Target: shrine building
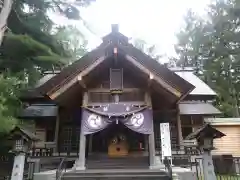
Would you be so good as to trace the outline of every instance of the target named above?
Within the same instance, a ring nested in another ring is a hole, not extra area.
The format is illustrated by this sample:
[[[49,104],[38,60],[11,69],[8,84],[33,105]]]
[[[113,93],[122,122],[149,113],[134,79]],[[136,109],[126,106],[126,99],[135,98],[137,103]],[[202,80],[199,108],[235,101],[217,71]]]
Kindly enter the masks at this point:
[[[20,97],[26,107],[20,115],[20,118],[29,123],[32,129],[41,141],[34,143],[32,152],[38,153],[40,158],[47,156],[48,160],[64,156],[71,158],[73,165],[80,169],[85,169],[98,167],[104,164],[104,160],[111,160],[111,167],[117,167],[117,161],[134,158],[138,159],[136,166],[154,167],[156,163],[156,156],[161,154],[161,138],[160,123],[170,123],[171,152],[181,148],[185,137],[199,127],[203,125],[205,117],[215,117],[222,113],[210,103],[216,98],[216,94],[211,88],[195,75],[192,69],[186,68],[168,68],[146,54],[129,43],[129,39],[118,31],[118,25],[113,25],[111,33],[102,38],[102,42],[99,46],[68,66],[57,72],[46,72],[33,89],[28,90]]]

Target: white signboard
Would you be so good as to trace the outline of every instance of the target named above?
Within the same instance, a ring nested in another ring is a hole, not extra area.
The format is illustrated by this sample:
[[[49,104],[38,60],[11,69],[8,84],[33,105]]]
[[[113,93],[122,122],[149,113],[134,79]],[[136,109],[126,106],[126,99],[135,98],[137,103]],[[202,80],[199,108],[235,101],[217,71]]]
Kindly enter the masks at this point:
[[[160,123],[161,140],[162,158],[163,160],[164,158],[165,157],[171,157],[172,155],[171,147],[170,132],[169,123]]]

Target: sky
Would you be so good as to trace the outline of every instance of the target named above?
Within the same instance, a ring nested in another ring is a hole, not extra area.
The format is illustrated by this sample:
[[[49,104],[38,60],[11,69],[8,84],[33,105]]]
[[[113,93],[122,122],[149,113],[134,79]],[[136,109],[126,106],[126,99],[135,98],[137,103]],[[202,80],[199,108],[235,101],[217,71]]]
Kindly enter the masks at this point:
[[[159,54],[165,54],[171,57],[174,53],[174,45],[176,41],[175,33],[183,26],[183,18],[188,9],[190,8],[200,14],[203,14],[204,9],[210,0],[136,0],[96,0],[96,2],[92,3],[89,7],[81,9],[81,15],[85,20],[94,33],[91,33],[85,29],[84,31],[87,37],[89,44],[88,44],[90,49],[96,47],[101,41],[101,37],[107,34],[111,31],[111,24],[119,24],[119,28],[120,32],[129,37],[142,39],[151,45],[156,45]],[[79,21],[70,21],[62,20],[62,22],[73,24],[82,29],[83,23]]]

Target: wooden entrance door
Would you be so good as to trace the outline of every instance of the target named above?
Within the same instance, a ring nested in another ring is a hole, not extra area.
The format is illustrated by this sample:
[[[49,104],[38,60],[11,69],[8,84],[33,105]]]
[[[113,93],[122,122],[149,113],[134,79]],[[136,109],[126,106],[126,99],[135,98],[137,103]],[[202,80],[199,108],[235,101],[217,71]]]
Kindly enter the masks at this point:
[[[125,143],[128,147],[128,151],[130,152],[137,151],[141,151],[140,146],[145,147],[144,144],[144,135],[133,131],[121,124],[113,124],[111,125],[105,129],[97,133],[93,134],[92,143],[92,152],[107,153],[109,148],[109,145],[111,145],[113,141],[117,139],[121,135],[125,137],[126,138]]]

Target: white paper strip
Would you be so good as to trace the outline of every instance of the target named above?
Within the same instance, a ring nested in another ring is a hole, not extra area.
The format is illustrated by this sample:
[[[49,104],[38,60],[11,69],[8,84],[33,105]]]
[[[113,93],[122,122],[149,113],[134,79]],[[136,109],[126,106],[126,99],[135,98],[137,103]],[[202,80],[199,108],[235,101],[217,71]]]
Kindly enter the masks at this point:
[[[172,155],[171,147],[170,132],[169,123],[161,123],[160,125],[161,139],[161,143],[162,155],[162,159],[164,159],[164,157],[171,157]]]

